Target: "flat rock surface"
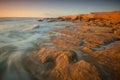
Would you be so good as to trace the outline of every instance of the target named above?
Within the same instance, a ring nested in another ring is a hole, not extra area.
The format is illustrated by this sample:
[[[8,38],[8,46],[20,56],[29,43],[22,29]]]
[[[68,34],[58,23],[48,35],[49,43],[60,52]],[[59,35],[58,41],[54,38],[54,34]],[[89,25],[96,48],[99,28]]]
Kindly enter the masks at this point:
[[[64,20],[73,21],[77,21],[77,19],[81,20],[81,23],[78,23],[74,25],[66,25],[66,27],[62,29],[56,29],[51,32],[55,34],[52,36],[51,43],[52,43],[54,47],[49,47],[43,46],[45,47],[40,47],[39,50],[35,51],[31,54],[27,55],[25,65],[32,65],[26,68],[29,72],[40,80],[120,80],[120,37],[119,32],[120,26],[119,28],[120,23],[115,21],[118,20],[118,22],[120,18],[116,18],[119,14],[119,12],[111,12],[113,13],[93,13],[86,15],[81,15],[82,17],[84,16],[84,19],[78,18],[78,17],[74,16],[60,17]],[[88,19],[88,16],[90,20],[84,20]]]

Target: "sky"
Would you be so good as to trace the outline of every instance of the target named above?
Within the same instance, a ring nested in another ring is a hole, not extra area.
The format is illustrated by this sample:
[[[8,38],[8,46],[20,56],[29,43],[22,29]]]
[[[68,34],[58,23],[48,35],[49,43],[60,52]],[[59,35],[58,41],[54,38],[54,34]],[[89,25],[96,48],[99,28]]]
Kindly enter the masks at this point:
[[[81,14],[86,14],[92,12],[101,12],[116,11],[120,11],[120,1],[118,0],[0,0],[0,17],[57,17],[66,15]]]

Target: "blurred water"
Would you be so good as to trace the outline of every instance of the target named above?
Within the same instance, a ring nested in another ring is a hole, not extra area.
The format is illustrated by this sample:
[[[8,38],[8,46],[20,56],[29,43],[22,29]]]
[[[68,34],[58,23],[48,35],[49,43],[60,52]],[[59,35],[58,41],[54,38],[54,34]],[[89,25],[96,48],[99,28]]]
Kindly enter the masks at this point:
[[[30,76],[26,70],[24,70],[22,63],[21,57],[29,50],[33,48],[34,48],[33,42],[34,44],[39,43],[41,43],[46,40],[48,40],[50,39],[50,35],[47,33],[49,32],[53,29],[57,28],[61,28],[65,26],[59,26],[62,24],[68,24],[65,22],[54,22],[50,23],[44,22],[40,22],[36,21],[39,19],[35,18],[0,18],[0,80],[36,80]]]

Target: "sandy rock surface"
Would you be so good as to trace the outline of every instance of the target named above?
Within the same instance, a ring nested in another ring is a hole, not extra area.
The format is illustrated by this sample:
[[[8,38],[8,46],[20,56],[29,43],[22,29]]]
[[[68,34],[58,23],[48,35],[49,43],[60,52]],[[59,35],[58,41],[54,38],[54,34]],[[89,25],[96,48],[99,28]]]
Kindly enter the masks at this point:
[[[67,25],[64,29],[54,30],[52,32],[56,33],[53,37],[51,41],[55,46],[54,48],[49,47],[45,47],[45,46],[39,49],[38,51],[27,56],[25,65],[32,65],[26,68],[29,72],[40,80],[120,80],[120,30],[120,11],[115,11],[117,12],[107,12],[86,14],[70,16],[63,16],[58,19],[70,21],[81,22],[74,25]]]

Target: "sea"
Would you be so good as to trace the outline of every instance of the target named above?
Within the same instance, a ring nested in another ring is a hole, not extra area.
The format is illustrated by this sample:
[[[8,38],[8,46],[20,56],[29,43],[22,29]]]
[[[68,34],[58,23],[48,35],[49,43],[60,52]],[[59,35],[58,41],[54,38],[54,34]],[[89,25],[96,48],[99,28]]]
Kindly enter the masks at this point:
[[[26,55],[24,54],[30,54],[29,52],[35,48],[35,44],[44,44],[48,39],[48,42],[51,38],[51,34],[49,33],[53,31],[51,30],[58,29],[66,27],[63,25],[67,24],[71,24],[71,22],[60,21],[58,22],[49,22],[45,20],[41,21],[42,22],[38,21],[40,18],[0,18],[0,80],[38,80],[29,73],[25,69],[22,63],[22,57]],[[30,66],[29,64],[28,66]]]

